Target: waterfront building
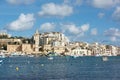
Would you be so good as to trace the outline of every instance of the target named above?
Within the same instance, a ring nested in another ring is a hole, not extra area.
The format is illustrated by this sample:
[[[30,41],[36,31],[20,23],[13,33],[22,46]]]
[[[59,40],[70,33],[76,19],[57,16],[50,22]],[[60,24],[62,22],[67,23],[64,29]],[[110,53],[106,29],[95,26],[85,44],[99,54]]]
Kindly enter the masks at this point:
[[[38,30],[37,29],[34,35],[34,40],[35,48],[35,52],[39,52],[39,47],[40,49],[39,45],[40,47],[40,35]]]
[[[30,55],[33,51],[33,45],[31,44],[8,44],[7,47],[7,52],[13,53],[14,52],[19,52],[30,53]]]
[[[21,45],[19,44],[8,44],[7,47],[7,52],[11,53],[14,52],[22,51]]]
[[[112,55],[115,56],[119,53],[118,52],[117,47],[111,45],[112,49]]]
[[[39,32],[37,29],[36,31],[32,38],[31,39],[23,38],[5,38],[7,39],[1,38],[0,40],[0,44],[6,44],[7,46],[7,52],[11,53],[16,52],[21,52],[22,55],[22,53],[31,54],[37,54],[35,53],[42,55],[46,55],[52,52],[57,54],[58,55],[64,55],[62,54],[66,55],[75,56],[73,55],[80,56],[92,56],[90,55],[94,56],[98,55],[99,56],[115,56],[120,54],[120,48],[112,45],[106,45],[97,43],[97,42],[90,44],[86,42],[69,42],[69,39],[63,34],[59,32],[51,32],[39,33]],[[30,39],[30,43],[29,41]]]
[[[104,54],[102,55],[105,56],[112,56],[112,51],[110,49],[106,49]]]
[[[34,48],[33,44],[29,44],[25,43],[27,44],[22,44],[21,47],[21,51],[24,53],[29,54],[33,53],[33,46]]]
[[[35,49],[36,52],[41,52],[39,51],[46,53],[52,52],[61,53],[65,51],[65,48],[64,47],[69,44],[69,39],[63,34],[59,32],[51,32],[47,33],[49,32],[45,33],[41,33],[41,34],[37,31],[39,30],[37,30],[33,37],[34,37],[34,41]]]
[[[22,43],[22,39],[10,39],[12,38],[8,39],[9,38],[5,39],[0,39],[0,44],[4,44],[13,43]]]
[[[52,42],[52,46],[65,46],[66,45],[64,41],[60,41],[54,40]]]
[[[104,50],[103,55],[114,56],[116,56],[118,52],[117,47],[110,45],[105,45],[105,49]]]
[[[46,54],[50,52],[52,52],[52,46],[50,45],[43,45],[42,49],[43,47],[43,52],[47,53]]]
[[[65,46],[54,46],[52,49],[54,53],[58,54],[59,55],[66,53],[65,52]]]
[[[86,42],[70,42],[70,43],[67,47],[66,45],[66,49],[65,54],[68,55],[72,55],[70,56],[76,55],[77,56],[81,56],[86,55],[84,56],[89,56],[93,53],[92,52],[90,48],[88,43]]]
[[[117,55],[120,56],[120,47],[117,47]]]
[[[70,55],[73,56],[88,56],[88,50],[80,47],[74,47],[76,48],[72,48],[71,51]]]

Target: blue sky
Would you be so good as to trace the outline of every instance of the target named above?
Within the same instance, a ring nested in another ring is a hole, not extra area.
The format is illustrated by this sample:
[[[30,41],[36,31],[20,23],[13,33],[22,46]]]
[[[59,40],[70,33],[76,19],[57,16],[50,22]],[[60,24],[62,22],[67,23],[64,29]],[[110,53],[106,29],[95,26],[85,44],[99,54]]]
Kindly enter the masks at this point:
[[[109,44],[120,45],[119,43],[120,41],[120,0],[0,0],[0,32],[6,32],[12,35],[13,36],[18,36],[31,37],[35,32],[37,28],[41,33],[44,32],[58,31],[63,33],[72,41],[78,41],[97,42]]]

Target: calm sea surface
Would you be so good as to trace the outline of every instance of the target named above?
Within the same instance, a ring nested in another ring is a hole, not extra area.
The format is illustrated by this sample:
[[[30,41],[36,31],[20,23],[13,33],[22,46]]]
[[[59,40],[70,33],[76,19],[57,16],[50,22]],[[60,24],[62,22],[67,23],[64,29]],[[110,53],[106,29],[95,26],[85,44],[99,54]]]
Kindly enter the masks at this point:
[[[76,58],[70,57],[53,57],[53,59],[52,60],[47,57],[12,57],[1,59],[0,60],[0,80],[120,80],[120,57],[118,56],[116,57],[108,57],[108,61],[104,61],[103,62],[102,57],[80,57]]]

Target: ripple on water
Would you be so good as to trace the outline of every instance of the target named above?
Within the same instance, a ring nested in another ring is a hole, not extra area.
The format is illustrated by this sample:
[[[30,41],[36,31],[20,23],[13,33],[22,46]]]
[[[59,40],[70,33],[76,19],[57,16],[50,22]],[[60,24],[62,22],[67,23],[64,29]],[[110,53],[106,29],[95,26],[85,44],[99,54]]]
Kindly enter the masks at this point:
[[[109,61],[103,62],[101,58],[102,57],[80,57],[76,58],[68,57],[54,57],[54,59],[52,60],[50,60],[46,57],[34,58],[36,57],[31,58],[25,57],[16,57],[18,58],[13,58],[5,59],[3,64],[0,63],[0,80],[35,80],[118,80],[120,79],[119,74],[120,76],[120,67],[119,69],[120,63],[120,57],[111,57],[110,56]],[[16,71],[16,67],[20,68],[18,69],[20,70]]]

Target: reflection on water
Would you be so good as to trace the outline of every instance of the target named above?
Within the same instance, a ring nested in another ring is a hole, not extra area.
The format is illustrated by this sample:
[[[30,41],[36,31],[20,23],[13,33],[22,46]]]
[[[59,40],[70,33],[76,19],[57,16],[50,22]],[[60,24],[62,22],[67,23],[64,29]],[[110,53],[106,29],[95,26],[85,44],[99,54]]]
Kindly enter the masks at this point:
[[[108,57],[109,59],[108,61],[104,61],[103,62],[102,57],[79,57],[75,58],[71,57],[53,57],[53,59],[49,59],[46,57],[10,57],[12,58],[8,58],[0,59],[3,62],[0,62],[0,80],[120,80],[120,57]]]

